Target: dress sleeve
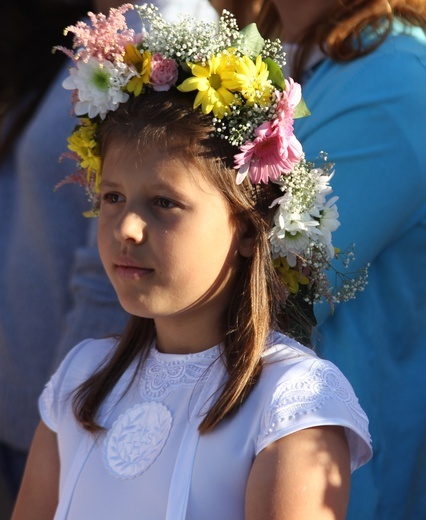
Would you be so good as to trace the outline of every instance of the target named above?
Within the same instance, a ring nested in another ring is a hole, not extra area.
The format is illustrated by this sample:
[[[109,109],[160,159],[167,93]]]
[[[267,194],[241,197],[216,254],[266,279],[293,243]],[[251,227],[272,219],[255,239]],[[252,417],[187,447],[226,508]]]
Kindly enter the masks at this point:
[[[43,421],[52,431],[57,432],[57,430],[61,409],[71,396],[72,399],[71,390],[77,387],[84,379],[73,374],[69,377],[71,372],[70,368],[76,358],[87,345],[93,342],[92,338],[81,342],[77,345],[68,353],[46,385],[38,400],[39,413]],[[84,361],[77,363],[81,366],[87,365]]]
[[[318,359],[302,361],[296,364],[280,378],[272,390],[263,413],[257,445],[256,454],[273,442],[285,436],[300,430],[317,426],[336,425],[344,427],[350,450],[352,472],[368,461],[372,457],[371,440],[368,429],[368,418],[360,406],[357,397],[348,381],[336,366],[329,362]]]

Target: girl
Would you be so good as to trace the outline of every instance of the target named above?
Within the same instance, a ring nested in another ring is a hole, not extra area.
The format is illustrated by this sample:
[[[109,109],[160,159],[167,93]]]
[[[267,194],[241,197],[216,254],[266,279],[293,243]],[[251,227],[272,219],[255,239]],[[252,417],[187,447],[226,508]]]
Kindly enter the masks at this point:
[[[326,200],[330,191],[328,165],[316,168],[304,161],[302,150],[292,131],[292,117],[307,114],[297,85],[280,75],[281,46],[262,39],[254,27],[239,32],[233,17],[225,12],[218,27],[185,18],[175,25],[166,24],[151,5],[138,7],[145,29],[137,36],[123,24],[127,4],[106,17],[91,15],[93,28],[81,23],[68,29],[75,33],[75,65],[63,86],[74,90],[75,110],[82,122],[68,141],[85,176],[71,178],[85,184],[99,218],[98,244],[104,266],[123,307],[132,315],[124,337],[83,341],[69,353],[39,399],[42,421],[37,431],[13,519],[142,518],[151,519],[344,519],[351,472],[371,458],[368,422],[346,378],[330,363],[322,360],[288,335],[310,335],[310,315],[301,311],[319,297],[336,300],[322,273],[334,253],[330,233],[337,227],[335,199]],[[352,297],[360,281],[355,280],[342,297]]]

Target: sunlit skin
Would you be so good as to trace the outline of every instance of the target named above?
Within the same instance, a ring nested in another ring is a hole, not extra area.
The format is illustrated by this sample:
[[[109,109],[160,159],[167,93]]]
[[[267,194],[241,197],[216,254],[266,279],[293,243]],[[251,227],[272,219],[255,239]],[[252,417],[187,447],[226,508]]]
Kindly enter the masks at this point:
[[[175,158],[168,158],[164,151],[155,148],[143,150],[139,155],[129,147],[111,145],[104,159],[100,194],[101,202],[98,241],[101,258],[107,273],[125,310],[134,315],[155,319],[158,348],[166,352],[194,352],[208,348],[223,340],[223,316],[228,304],[239,262],[241,250],[240,236],[225,197],[205,179],[195,166]]]

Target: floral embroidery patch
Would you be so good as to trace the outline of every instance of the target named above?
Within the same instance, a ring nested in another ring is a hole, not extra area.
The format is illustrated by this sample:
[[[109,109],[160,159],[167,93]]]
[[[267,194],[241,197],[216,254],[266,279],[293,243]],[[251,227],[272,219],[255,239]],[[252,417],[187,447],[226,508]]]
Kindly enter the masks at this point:
[[[122,479],[129,479],[134,478],[142,474],[153,464],[160,454],[168,438],[172,424],[172,415],[166,406],[157,402],[146,402],[137,405],[124,412],[114,423],[104,442],[104,464],[111,474]]]

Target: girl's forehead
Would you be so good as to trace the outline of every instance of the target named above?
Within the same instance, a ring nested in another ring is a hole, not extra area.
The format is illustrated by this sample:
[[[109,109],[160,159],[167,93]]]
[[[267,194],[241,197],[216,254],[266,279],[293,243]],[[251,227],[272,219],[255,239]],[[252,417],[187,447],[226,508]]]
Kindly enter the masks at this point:
[[[170,150],[164,149],[159,146],[149,146],[141,148],[133,148],[126,143],[122,147],[117,141],[115,146],[110,147],[106,152],[102,164],[102,178],[103,184],[108,183],[148,183],[152,185],[162,185],[184,190],[193,193],[200,191],[206,193],[219,192],[212,180],[212,176],[208,171],[208,166],[196,158],[182,152],[174,151],[170,154]]]
[[[108,171],[111,167],[116,170],[120,170],[124,167],[127,168],[144,169],[148,166],[156,170],[172,168],[178,169],[183,168],[188,170],[188,174],[192,174],[193,170],[200,169],[194,156],[192,156],[183,149],[177,149],[171,150],[159,144],[152,144],[145,146],[140,146],[136,143],[127,142],[122,140],[116,140],[110,142],[106,150],[102,161],[103,171]]]
[[[153,138],[146,139],[146,136],[143,140],[136,136],[129,137],[119,136],[111,136],[104,145],[102,154],[104,158],[108,155],[121,156],[129,156],[136,159],[145,160],[146,157],[152,157],[169,161],[194,162],[196,157],[200,157],[202,153],[201,147],[182,139],[175,141],[160,140]]]

